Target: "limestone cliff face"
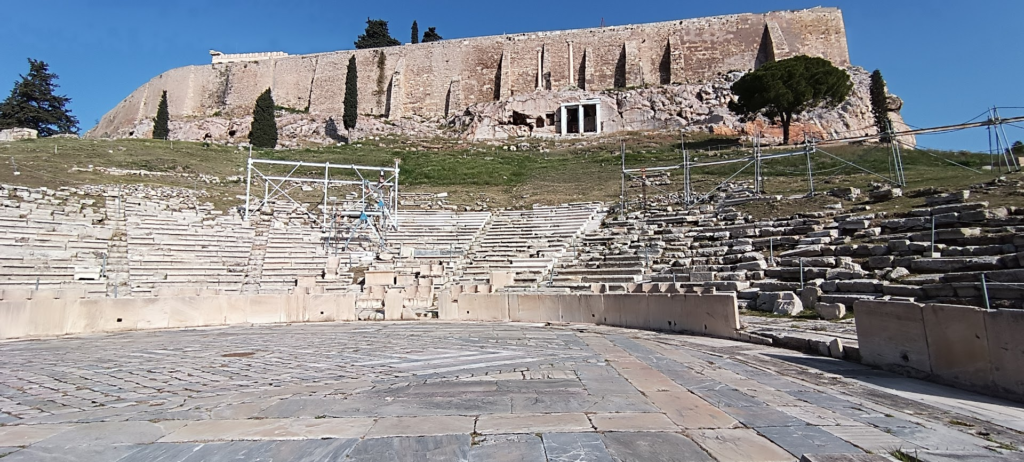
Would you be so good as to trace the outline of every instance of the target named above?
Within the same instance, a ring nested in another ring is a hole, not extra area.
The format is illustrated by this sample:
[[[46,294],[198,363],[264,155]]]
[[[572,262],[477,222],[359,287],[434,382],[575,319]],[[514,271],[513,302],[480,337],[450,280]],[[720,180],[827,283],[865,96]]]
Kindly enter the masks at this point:
[[[576,88],[595,94],[614,88],[671,87],[705,84],[728,72],[749,70],[764,62],[802,54],[823,57],[842,67],[850,65],[842,14],[837,8],[815,8],[809,10],[723,16],[627,26],[469,38],[369,50],[344,51],[185,67],[167,71],[139,88],[111,110],[87,136],[92,137],[146,136],[147,122],[154,117],[161,93],[167,90],[173,138],[198,139],[208,134],[225,142],[237,137],[260,92],[271,87],[277,104],[297,112],[292,118],[324,122],[329,118],[340,120],[348,60],[355,55],[358,69],[360,113],[371,118],[385,118],[395,123],[403,119],[441,121],[462,115],[469,106]]]

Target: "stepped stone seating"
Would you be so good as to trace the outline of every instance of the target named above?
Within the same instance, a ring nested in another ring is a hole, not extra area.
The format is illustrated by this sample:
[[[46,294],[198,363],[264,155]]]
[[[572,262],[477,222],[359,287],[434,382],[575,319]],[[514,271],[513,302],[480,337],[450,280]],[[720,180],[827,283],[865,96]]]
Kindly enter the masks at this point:
[[[798,293],[805,308],[813,309],[818,302],[851,306],[859,300],[906,296],[921,301],[983,305],[981,276],[986,275],[992,307],[1024,308],[1024,279],[1019,270],[1024,264],[1024,208],[1006,207],[991,208],[984,202],[966,202],[970,193],[963,192],[923,198],[923,207],[898,216],[872,213],[863,205],[846,214],[838,210],[803,213],[783,219],[755,220],[729,207],[704,206],[689,210],[656,209],[635,218],[645,222],[647,230],[633,230],[632,240],[650,239],[646,246],[657,250],[650,265],[652,282],[684,282],[738,293],[741,302],[753,309],[770,309],[781,293]],[[590,239],[605,246],[605,251],[589,260],[616,254],[629,239],[617,241],[615,233],[603,229]],[[934,247],[932,241],[932,218],[935,222]],[[624,225],[609,222],[605,228]]]
[[[600,229],[589,231],[574,247],[575,253],[569,252],[559,260],[559,267],[553,280],[556,286],[585,291],[593,284],[635,284],[649,279],[648,270],[651,260],[662,252],[662,247],[649,245],[651,233],[649,227],[643,221],[617,221],[607,220]]]
[[[128,266],[131,291],[132,296],[161,295],[156,289],[215,289],[227,294],[240,293],[245,276],[254,236],[253,230],[237,216],[225,216],[207,206],[190,209],[183,203],[176,201],[154,201],[131,198],[126,201]],[[164,290],[161,294],[172,294],[172,291]]]
[[[52,292],[62,296],[102,297],[106,292],[106,283],[103,277],[104,259],[108,252],[111,230],[108,226],[93,225],[102,215],[95,210],[95,200],[73,196],[65,191],[57,191],[46,188],[33,189],[6,185],[0,188],[0,285],[5,300],[32,298],[34,292],[37,297],[47,297],[46,292]]]
[[[523,284],[536,284],[544,280],[554,268],[556,262],[588,228],[595,229],[603,216],[599,205],[586,203],[547,207],[536,207],[530,210],[503,211],[494,214],[479,239],[470,249],[471,262],[465,267],[459,280],[464,284],[488,283],[492,272],[505,271],[515,273],[515,282]]]
[[[389,248],[398,249],[398,256],[393,261],[390,267],[399,275],[416,275],[434,278],[431,285],[439,287],[447,281],[442,278],[447,274],[451,274],[466,264],[466,256],[472,244],[479,239],[485,225],[491,217],[490,212],[411,211],[401,211],[399,218],[399,230],[389,232],[387,236]],[[440,270],[432,266],[444,266]]]

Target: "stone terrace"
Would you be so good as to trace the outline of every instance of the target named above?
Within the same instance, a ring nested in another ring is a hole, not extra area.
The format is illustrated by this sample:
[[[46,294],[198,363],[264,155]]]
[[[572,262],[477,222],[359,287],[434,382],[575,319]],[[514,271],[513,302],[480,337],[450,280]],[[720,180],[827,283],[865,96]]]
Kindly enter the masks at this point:
[[[882,372],[851,363],[738,342],[581,325],[554,327],[530,324],[458,324],[426,323],[341,323],[142,332],[0,344],[0,453],[8,461],[68,460],[97,462],[174,461],[263,460],[635,461],[640,460],[685,461],[883,461],[890,450],[900,449],[925,461],[1020,461],[1020,453],[1008,449],[1023,444],[1024,410],[1014,404]]]

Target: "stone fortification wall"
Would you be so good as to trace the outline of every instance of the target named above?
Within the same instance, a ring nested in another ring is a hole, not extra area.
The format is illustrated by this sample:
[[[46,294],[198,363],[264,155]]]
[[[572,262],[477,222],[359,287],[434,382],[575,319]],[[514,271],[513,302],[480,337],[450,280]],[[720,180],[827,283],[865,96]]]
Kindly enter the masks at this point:
[[[765,61],[801,54],[825,57],[840,66],[850,66],[842,14],[837,8],[816,8],[811,10],[733,15],[627,26],[469,38],[378,49],[277,57],[177,68],[160,75],[136,90],[101,119],[89,135],[95,137],[126,136],[125,130],[155,115],[161,92],[167,91],[171,118],[242,117],[250,113],[257,95],[271,87],[278,105],[313,114],[341,118],[348,59],[355,55],[358,69],[360,113],[395,119],[410,116],[437,118],[456,115],[471,104],[495,101],[540,90],[584,89],[589,91],[679,83],[702,83],[729,71],[748,70]]]

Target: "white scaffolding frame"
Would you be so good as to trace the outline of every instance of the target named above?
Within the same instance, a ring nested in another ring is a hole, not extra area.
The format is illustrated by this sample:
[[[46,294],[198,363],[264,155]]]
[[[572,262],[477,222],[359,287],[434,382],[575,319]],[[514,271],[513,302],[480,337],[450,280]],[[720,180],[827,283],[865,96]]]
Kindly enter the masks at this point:
[[[249,157],[247,163],[244,220],[249,221],[252,212],[259,210],[273,200],[286,199],[297,204],[303,203],[288,194],[291,190],[304,184],[318,185],[323,188],[322,212],[319,217],[311,216],[325,230],[329,230],[333,233],[339,231],[334,224],[339,217],[359,218],[360,222],[354,226],[346,244],[362,228],[369,227],[380,240],[381,248],[386,247],[383,235],[386,230],[398,230],[399,186],[399,159],[395,159],[394,167],[377,167],[356,165],[261,159]],[[359,210],[352,209],[338,211],[329,206],[330,188],[347,186],[359,187]],[[277,166],[292,167],[285,176],[264,173],[258,166]],[[314,178],[294,175],[301,168],[323,168],[323,176]],[[254,198],[252,189],[254,181],[263,183],[263,199]],[[333,179],[331,174],[337,175],[343,171],[359,179]],[[368,179],[371,172],[380,174],[376,180]]]

